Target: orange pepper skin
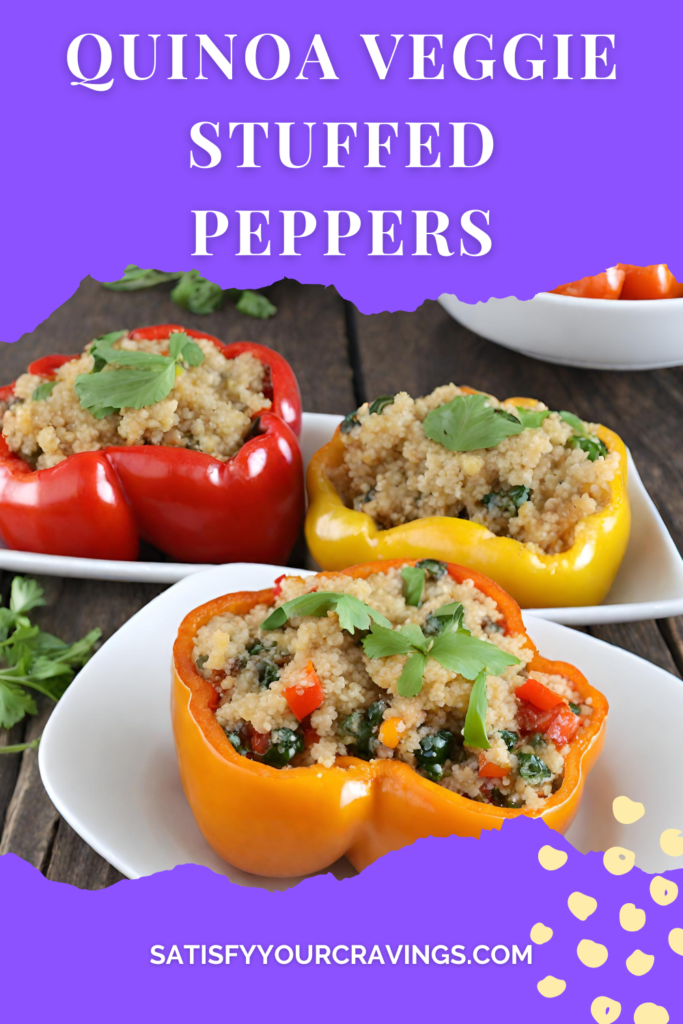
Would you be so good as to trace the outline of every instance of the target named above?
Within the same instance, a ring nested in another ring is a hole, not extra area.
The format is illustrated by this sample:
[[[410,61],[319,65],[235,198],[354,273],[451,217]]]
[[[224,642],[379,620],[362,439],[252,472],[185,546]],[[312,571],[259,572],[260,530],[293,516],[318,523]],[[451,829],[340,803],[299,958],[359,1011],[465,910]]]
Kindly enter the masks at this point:
[[[225,595],[194,610],[181,623],[173,654],[172,720],[182,783],[197,823],[212,848],[228,862],[248,872],[277,877],[299,876],[326,868],[345,853],[359,871],[382,855],[423,837],[459,835],[478,838],[483,829],[499,829],[505,820],[526,812],[476,802],[440,787],[398,760],[384,759],[368,762],[352,757],[340,757],[330,769],[317,765],[281,771],[237,754],[215,718],[216,690],[196,670],[192,657],[195,632],[215,616],[227,612],[243,614],[258,604],[273,602],[273,590]],[[608,705],[603,695],[593,688],[575,666],[543,659],[527,636],[526,644],[533,652],[530,670],[566,676],[584,699],[592,696],[594,712],[566,755],[564,782],[539,810],[527,812],[530,817],[542,817],[550,827],[564,832],[579,807],[585,780],[603,745]],[[518,604],[496,584],[473,570],[450,564],[447,570],[456,581],[468,580],[496,601],[509,635],[526,635]],[[415,562],[401,559],[357,566],[344,571],[356,579]]]
[[[621,300],[651,300],[683,297],[683,284],[679,283],[665,264],[652,265],[644,267],[624,264],[617,265],[625,274],[621,296]]]
[[[305,523],[306,541],[316,563],[326,569],[337,570],[378,559],[432,559],[468,565],[496,580],[524,608],[582,606],[600,604],[608,594],[624,556],[629,539],[631,518],[627,487],[627,451],[620,437],[602,425],[596,433],[609,449],[619,454],[620,468],[610,484],[610,498],[604,509],[580,520],[575,530],[573,546],[558,554],[538,554],[513,538],[496,536],[483,525],[467,520],[442,515],[418,519],[382,531],[368,514],[347,507],[332,480],[332,472],[341,465],[345,451],[339,432],[310,459],[307,475],[309,505]],[[509,400],[520,406],[533,405],[532,399],[517,397]],[[471,388],[462,387],[462,392],[475,393]]]
[[[577,297],[613,300],[623,299],[622,290],[626,273],[621,264],[595,276],[590,276],[558,287],[552,290],[552,294],[556,294]]]

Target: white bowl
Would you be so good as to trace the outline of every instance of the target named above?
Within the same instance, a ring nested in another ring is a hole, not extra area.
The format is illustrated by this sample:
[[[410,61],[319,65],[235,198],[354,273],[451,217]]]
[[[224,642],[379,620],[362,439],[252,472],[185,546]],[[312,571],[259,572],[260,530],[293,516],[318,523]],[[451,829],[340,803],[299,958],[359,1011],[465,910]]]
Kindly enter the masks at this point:
[[[454,295],[442,294],[438,300],[449,314],[474,332],[490,340],[535,358],[564,365],[605,370],[643,370],[683,365],[683,298],[635,301],[619,301],[579,298],[542,292],[527,302],[509,297],[472,305],[459,301]]]

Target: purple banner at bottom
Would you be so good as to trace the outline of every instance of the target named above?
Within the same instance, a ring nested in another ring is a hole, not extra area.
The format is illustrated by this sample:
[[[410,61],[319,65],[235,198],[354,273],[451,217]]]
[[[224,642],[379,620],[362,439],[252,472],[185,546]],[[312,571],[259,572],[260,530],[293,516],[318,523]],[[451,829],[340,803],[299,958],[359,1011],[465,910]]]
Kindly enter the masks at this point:
[[[554,1020],[661,1024],[678,1020],[683,1007],[683,903],[672,875],[650,876],[633,867],[626,850],[583,855],[540,822],[521,818],[479,839],[428,839],[383,858],[357,877],[338,882],[332,875],[316,876],[282,893],[240,887],[202,867],[188,866],[93,893],[50,881],[13,854],[0,858],[0,890],[5,919],[1,949],[4,1019],[61,1020],[68,1009],[69,1020],[197,1020],[198,1010],[230,1020],[381,1019],[398,1015],[403,1019],[492,1017],[511,1023],[548,1011]]]

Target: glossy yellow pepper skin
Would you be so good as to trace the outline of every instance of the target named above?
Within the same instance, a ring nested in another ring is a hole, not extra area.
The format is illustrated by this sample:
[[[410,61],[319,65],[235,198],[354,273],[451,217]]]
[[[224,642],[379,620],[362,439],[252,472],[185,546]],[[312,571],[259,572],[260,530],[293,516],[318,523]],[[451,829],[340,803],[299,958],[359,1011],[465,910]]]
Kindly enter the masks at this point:
[[[529,670],[566,676],[584,700],[591,699],[594,713],[569,746],[562,785],[538,809],[530,811],[502,808],[465,798],[421,776],[408,765],[395,759],[364,761],[354,757],[338,757],[334,765],[277,769],[237,753],[216,719],[217,693],[213,685],[198,673],[193,660],[194,638],[199,628],[223,613],[244,614],[259,604],[272,604],[275,590],[225,595],[194,610],[182,621],[174,647],[172,677],[172,722],[182,783],[198,825],[209,844],[226,861],[246,871],[266,876],[293,877],[325,869],[345,854],[359,871],[382,855],[429,836],[479,837],[482,830],[499,829],[505,820],[523,815],[542,819],[551,827],[564,833],[579,807],[586,778],[603,747],[608,709],[607,699],[591,686],[575,666],[542,658],[527,635],[524,642],[534,653]],[[496,602],[508,635],[526,635],[519,607],[497,584],[469,568],[449,564],[448,572],[455,581],[471,580],[475,587]],[[358,579],[411,562],[402,560],[357,566],[344,571]]]
[[[379,529],[368,514],[347,508],[329,476],[343,461],[343,444],[337,430],[333,439],[312,457],[307,473],[308,507],[305,529],[307,543],[316,562],[322,569],[337,570],[371,560],[400,558],[419,559],[427,557],[467,565],[494,579],[524,608],[589,606],[600,604],[606,597],[614,581],[628,544],[631,519],[627,488],[627,451],[619,436],[601,425],[596,433],[609,450],[619,453],[621,470],[610,484],[610,500],[603,510],[581,520],[576,527],[574,545],[562,554],[540,555],[515,539],[496,536],[483,525],[463,519],[439,516],[415,520],[386,530]],[[531,399],[513,398],[516,405],[535,405]]]

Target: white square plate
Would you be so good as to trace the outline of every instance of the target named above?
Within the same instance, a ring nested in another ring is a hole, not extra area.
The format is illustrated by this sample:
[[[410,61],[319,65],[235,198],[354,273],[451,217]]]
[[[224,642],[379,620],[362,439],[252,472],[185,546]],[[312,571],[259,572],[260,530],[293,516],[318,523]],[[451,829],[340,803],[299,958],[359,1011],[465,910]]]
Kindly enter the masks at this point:
[[[629,495],[632,511],[631,537],[623,563],[606,601],[600,606],[530,609],[528,613],[570,625],[581,625],[653,619],[683,614],[683,560],[645,487],[629,453]],[[173,583],[208,567],[186,563],[103,560],[44,555],[6,549],[0,540],[0,569],[23,573],[154,583]],[[304,413],[301,445],[305,466],[316,451],[330,440],[342,417],[328,414]]]
[[[266,879],[241,872],[219,859],[202,837],[186,801],[178,774],[169,712],[171,650],[180,621],[193,608],[224,593],[268,587],[284,570],[279,566],[238,564],[216,567],[183,580],[144,607],[103,646],[80,673],[52,714],[39,749],[40,772],[49,796],[63,817],[93,848],[128,877],[139,877],[186,863],[201,864],[241,884],[280,890],[299,879]],[[582,806],[566,837],[582,852],[620,846],[635,851],[638,866],[651,873],[679,866],[660,849],[658,840],[663,829],[683,827],[683,774],[680,763],[680,723],[683,719],[683,683],[669,673],[625,651],[552,622],[527,617],[530,634],[546,657],[574,662],[607,697],[611,706],[604,753],[588,780]],[[636,825],[621,826],[612,815],[612,800],[622,794],[645,804],[646,814]],[[334,867],[338,876],[353,872],[344,860]]]

